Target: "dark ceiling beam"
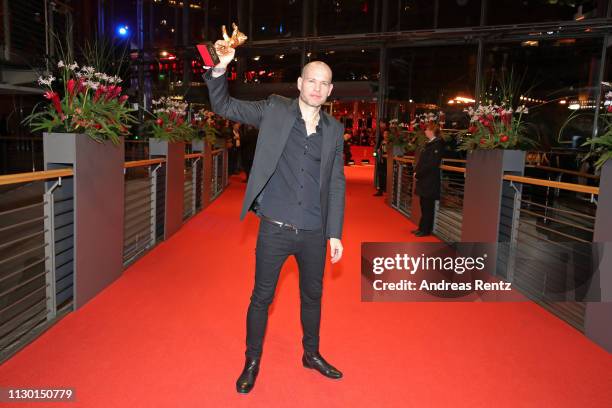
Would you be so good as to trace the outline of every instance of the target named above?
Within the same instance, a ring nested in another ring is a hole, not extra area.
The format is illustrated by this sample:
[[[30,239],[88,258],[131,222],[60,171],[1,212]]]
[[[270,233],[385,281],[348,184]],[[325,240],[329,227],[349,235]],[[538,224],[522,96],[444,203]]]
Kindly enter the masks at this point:
[[[492,26],[389,32],[303,37],[253,41],[245,43],[242,47],[263,54],[297,51],[305,45],[310,46],[317,45],[321,50],[325,47],[332,47],[336,50],[345,49],[359,49],[377,48],[384,44],[390,48],[413,46],[447,45],[476,43],[480,38],[487,42],[507,42],[531,40],[549,40],[571,38],[601,37],[612,31],[612,18],[601,18],[588,20]]]

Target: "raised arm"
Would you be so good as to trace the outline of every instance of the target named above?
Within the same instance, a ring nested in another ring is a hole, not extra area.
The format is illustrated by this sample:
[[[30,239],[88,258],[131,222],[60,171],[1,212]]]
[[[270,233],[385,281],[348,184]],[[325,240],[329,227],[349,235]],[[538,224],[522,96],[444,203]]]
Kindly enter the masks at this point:
[[[230,120],[248,124],[259,127],[264,111],[268,105],[269,100],[252,101],[243,101],[229,96],[227,80],[225,74],[227,67],[234,57],[235,50],[227,45],[227,41],[219,40],[215,44],[216,50],[223,50],[223,53],[219,52],[220,62],[214,67],[206,72],[203,76],[207,84],[212,111]]]

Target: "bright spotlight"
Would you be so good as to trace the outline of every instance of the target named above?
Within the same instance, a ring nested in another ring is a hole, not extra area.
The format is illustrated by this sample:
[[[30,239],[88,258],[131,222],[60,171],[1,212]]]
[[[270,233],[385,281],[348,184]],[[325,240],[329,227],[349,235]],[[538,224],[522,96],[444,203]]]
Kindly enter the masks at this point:
[[[122,25],[117,27],[117,32],[119,36],[123,37],[127,37],[129,33],[129,29],[127,25]]]

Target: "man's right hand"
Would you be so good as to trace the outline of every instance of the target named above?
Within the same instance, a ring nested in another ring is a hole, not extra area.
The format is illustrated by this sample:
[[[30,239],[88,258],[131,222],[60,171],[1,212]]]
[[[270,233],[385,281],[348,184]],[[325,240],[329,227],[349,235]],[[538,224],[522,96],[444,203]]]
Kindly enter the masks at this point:
[[[217,40],[214,45],[216,51],[219,57],[220,61],[214,68],[226,68],[231,62],[234,58],[235,53],[235,49],[231,47],[227,41],[223,40]]]

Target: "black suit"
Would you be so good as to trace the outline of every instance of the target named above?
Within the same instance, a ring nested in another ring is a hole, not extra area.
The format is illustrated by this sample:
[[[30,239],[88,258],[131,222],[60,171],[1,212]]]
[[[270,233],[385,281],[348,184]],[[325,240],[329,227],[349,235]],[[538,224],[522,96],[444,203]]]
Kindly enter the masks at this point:
[[[416,186],[416,194],[420,197],[421,217],[419,224],[419,230],[424,233],[430,234],[433,229],[435,206],[435,201],[440,199],[440,165],[443,153],[443,143],[441,139],[437,137],[426,143],[420,154],[415,168]]]
[[[304,332],[303,343],[305,351],[318,351],[323,269],[325,264],[327,238],[341,238],[345,200],[345,184],[343,160],[343,126],[326,112],[320,111],[319,125],[321,130],[319,194],[321,224],[318,230],[294,230],[279,226],[262,218],[257,241],[255,283],[247,316],[247,346],[246,355],[251,358],[260,358],[269,305],[272,301],[281,268],[288,256],[294,255],[298,263],[300,276],[301,319]],[[290,135],[296,124],[296,112],[299,112],[297,99],[290,99],[273,94],[265,100],[255,101],[240,101],[229,96],[225,77],[212,78],[211,73],[205,75],[213,111],[229,119],[260,128],[253,162],[242,207],[241,220],[249,210],[255,210],[260,202],[261,195],[266,185],[275,174]]]

